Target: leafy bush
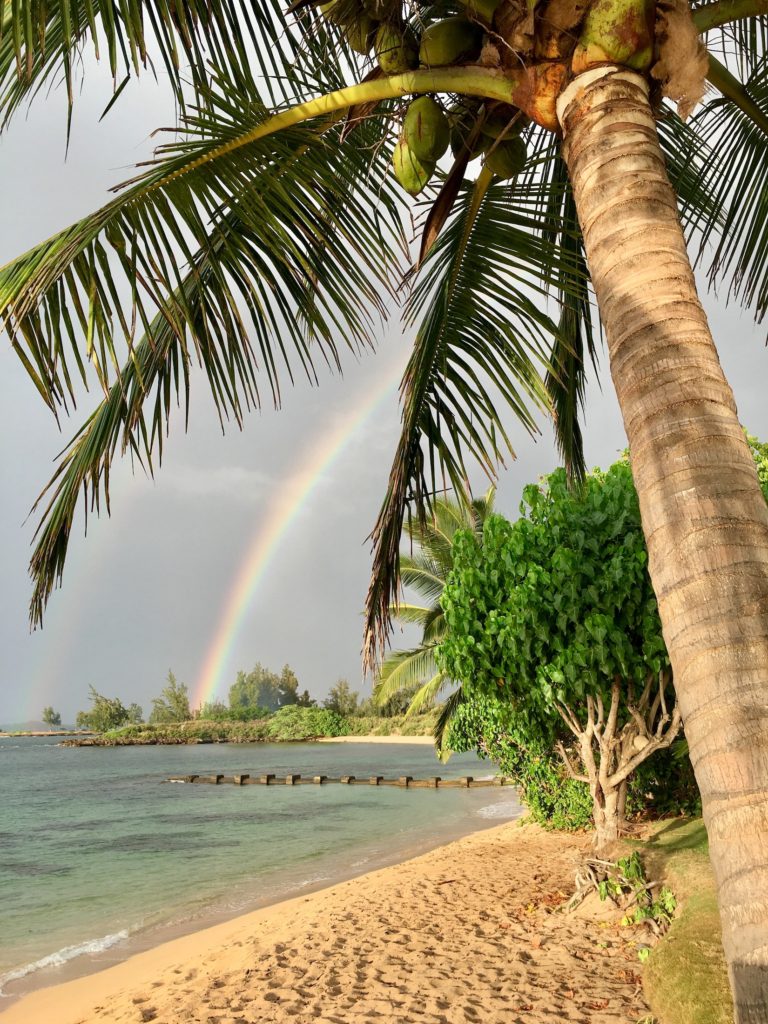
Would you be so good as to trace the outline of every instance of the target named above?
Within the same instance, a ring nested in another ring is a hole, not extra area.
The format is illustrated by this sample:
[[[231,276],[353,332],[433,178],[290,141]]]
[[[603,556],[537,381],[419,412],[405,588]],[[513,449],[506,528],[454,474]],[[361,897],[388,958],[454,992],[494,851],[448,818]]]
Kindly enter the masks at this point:
[[[320,737],[331,737],[345,735],[349,732],[348,721],[333,711],[314,707],[304,707],[297,705],[289,705],[278,710],[269,720],[266,725],[266,739],[277,741],[304,741]]]
[[[272,713],[268,708],[264,707],[239,706],[229,707],[222,702],[216,701],[207,703],[200,708],[195,717],[201,720],[218,722],[227,721],[250,722],[263,720],[269,717]]]
[[[198,743],[246,743],[263,742],[267,737],[267,721],[242,722],[194,720],[188,722],[151,725],[132,725],[106,732],[99,740],[100,745],[185,744]]]
[[[376,736],[400,735],[405,736],[429,736],[433,735],[436,713],[430,712],[426,714],[415,715],[407,717],[402,714],[388,717],[372,716],[357,716],[348,720],[349,734],[363,736],[369,735]]]

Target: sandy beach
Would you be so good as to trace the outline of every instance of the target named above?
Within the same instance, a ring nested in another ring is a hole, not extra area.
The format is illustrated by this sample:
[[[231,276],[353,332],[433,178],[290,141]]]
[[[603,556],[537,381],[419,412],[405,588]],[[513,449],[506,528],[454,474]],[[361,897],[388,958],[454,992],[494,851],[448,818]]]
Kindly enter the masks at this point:
[[[635,949],[613,924],[595,919],[563,915],[553,910],[571,890],[575,858],[588,844],[588,838],[549,834],[535,826],[511,822],[464,838],[419,857],[177,939],[92,975],[30,994],[0,1014],[4,1024],[118,1024],[155,1021],[159,1024],[254,1024],[268,1021],[283,1024],[370,1024],[392,1022],[427,1024],[632,1024],[645,1014]]]

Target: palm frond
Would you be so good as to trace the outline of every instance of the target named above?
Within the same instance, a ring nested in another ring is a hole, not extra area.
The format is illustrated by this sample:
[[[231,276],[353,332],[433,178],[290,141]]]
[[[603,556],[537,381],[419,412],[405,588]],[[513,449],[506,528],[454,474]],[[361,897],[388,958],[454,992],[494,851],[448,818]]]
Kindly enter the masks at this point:
[[[431,679],[438,671],[434,658],[435,650],[434,646],[420,646],[412,649],[393,652],[383,661],[375,692],[377,703],[385,704],[398,694],[409,693],[423,684],[425,680]]]
[[[433,612],[433,608],[418,606],[402,602],[392,607],[392,616],[401,623],[421,626],[423,630],[425,625],[429,620]]]
[[[337,30],[308,11],[297,18],[287,18],[279,0],[259,0],[258,4],[236,0],[134,0],[130,4],[117,0],[16,0],[5,4],[0,42],[0,127],[5,127],[22,103],[61,83],[65,84],[70,114],[76,91],[78,69],[85,51],[91,47],[96,58],[107,62],[114,85],[114,97],[145,71],[168,83],[177,104],[184,109],[190,97],[196,105],[207,103],[213,73],[226,79],[233,95],[250,92],[258,81],[274,105],[297,100],[306,90],[326,92],[342,83],[342,68],[355,68],[359,61]]]
[[[724,3],[717,4],[711,1],[692,3],[694,23],[703,33],[707,49],[729,63],[733,63],[737,74],[742,77],[749,77],[761,63],[768,48],[768,18],[751,13],[745,17],[737,17],[736,5]]]
[[[427,257],[406,307],[406,322],[419,324],[414,349],[401,385],[402,427],[384,501],[372,534],[374,552],[372,577],[367,596],[363,661],[371,669],[390,635],[389,610],[399,579],[399,541],[406,509],[412,505],[417,516],[427,519],[439,481],[461,492],[466,488],[466,456],[471,456],[492,478],[507,452],[514,456],[501,407],[531,435],[537,432],[535,413],[550,409],[541,375],[551,369],[550,349],[560,330],[542,307],[564,284],[563,266],[570,263],[573,276],[580,272],[570,253],[563,252],[550,239],[552,226],[542,222],[541,212],[547,210],[552,184],[535,159],[530,170],[511,184],[493,182],[489,171],[482,171],[477,182],[465,188],[457,200],[454,215]]]
[[[451,680],[442,672],[437,672],[434,676],[421,686],[412,697],[406,712],[406,718],[432,708],[444,687],[451,684]]]
[[[431,602],[438,601],[444,587],[447,572],[450,568],[450,564],[437,564],[427,556],[420,552],[413,555],[401,555],[400,566],[400,581],[404,587],[409,587],[413,589],[423,598]]]
[[[151,468],[153,448],[162,455],[162,436],[175,395],[188,392],[188,369],[194,359],[202,363],[221,417],[239,423],[245,410],[260,403],[260,374],[275,403],[279,403],[281,378],[294,379],[296,364],[312,381],[317,357],[339,366],[339,342],[353,348],[372,343],[373,314],[385,315],[383,297],[402,242],[398,209],[389,195],[387,158],[379,124],[365,125],[350,145],[338,146],[339,124],[322,134],[314,127],[289,131],[254,144],[168,181],[169,171],[189,168],[211,146],[244,129],[237,118],[248,112],[232,110],[217,136],[211,137],[211,116],[204,112],[205,141],[170,146],[170,158],[161,161],[109,205],[0,271],[0,304],[16,349],[49,405],[65,404],[76,395],[66,347],[73,353],[74,371],[87,384],[82,337],[106,397],[73,441],[51,483],[31,567],[35,585],[31,613],[33,623],[39,623],[46,599],[61,577],[79,489],[97,510],[102,497],[108,502],[109,465],[117,449],[134,451]],[[148,424],[142,408],[154,392],[154,407]],[[118,336],[128,355],[120,366]],[[126,292],[131,297],[129,313],[122,306]]]
[[[581,425],[581,417],[586,395],[587,358],[597,367],[597,351],[593,332],[589,286],[589,276],[575,203],[564,163],[558,154],[550,162],[552,177],[551,206],[548,222],[557,226],[553,242],[572,258],[560,266],[562,280],[559,286],[560,319],[551,358],[552,367],[545,378],[551,402],[556,441],[570,479],[580,481],[586,473]]]
[[[747,112],[726,97],[712,97],[693,115],[690,125],[697,138],[700,173],[698,190],[707,194],[716,215],[702,216],[697,221],[697,238],[701,259],[714,248],[709,267],[710,286],[715,290],[726,289],[729,297],[735,298],[753,311],[759,323],[768,311],[768,132]],[[768,57],[762,60],[743,87],[768,121]]]
[[[437,644],[444,638],[446,630],[446,623],[444,613],[441,605],[436,603],[430,611],[430,613],[425,622],[423,628],[422,642],[425,644]]]
[[[441,705],[435,724],[433,733],[437,754],[442,762],[446,762],[453,752],[448,745],[448,733],[451,722],[457,710],[467,699],[460,685]]]

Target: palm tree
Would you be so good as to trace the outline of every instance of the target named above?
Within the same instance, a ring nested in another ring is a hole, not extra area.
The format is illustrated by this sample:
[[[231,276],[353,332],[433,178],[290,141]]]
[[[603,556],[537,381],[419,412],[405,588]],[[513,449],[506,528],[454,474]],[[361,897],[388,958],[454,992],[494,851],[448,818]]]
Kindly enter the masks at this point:
[[[105,395],[67,448],[41,503],[42,519],[32,560],[34,624],[61,575],[79,493],[97,506],[108,499],[109,466],[119,449],[154,465],[170,409],[199,361],[224,419],[240,417],[267,392],[278,403],[282,383],[298,369],[312,377],[316,358],[339,364],[339,345],[365,346],[398,289],[407,246],[403,198],[388,170],[393,149],[399,178],[412,193],[425,186],[445,134],[439,107],[450,107],[455,156],[438,169],[410,282],[404,317],[417,331],[402,385],[402,429],[382,510],[373,531],[374,565],[367,605],[366,653],[371,666],[390,635],[389,609],[397,594],[399,541],[406,505],[426,509],[440,479],[461,487],[471,455],[492,475],[509,444],[505,423],[512,418],[533,434],[538,411],[553,411],[563,453],[575,477],[583,469],[577,420],[587,363],[594,355],[589,286],[593,287],[629,441],[656,594],[705,813],[719,889],[724,942],[739,1024],[768,1017],[768,929],[766,848],[768,844],[768,513],[694,283],[683,225],[701,254],[712,253],[710,274],[761,319],[768,307],[766,0],[468,0],[461,18],[450,0],[427,7],[395,0],[336,0],[319,12],[302,0],[286,16],[277,0],[134,0],[20,0],[4,6],[0,39],[1,124],[42,87],[64,77],[72,103],[80,52],[90,40],[109,62],[119,94],[150,63],[163,65],[181,110],[177,134],[107,204],[16,259],[0,272],[0,316],[40,396],[55,411],[75,400],[78,379],[95,375]],[[398,142],[407,96],[435,97],[438,109],[413,111]],[[684,116],[702,95],[705,75],[714,90],[687,125],[661,97],[676,99]],[[375,28],[378,66],[367,56]]]
[[[420,605],[400,601],[391,607],[392,617],[404,624],[419,626],[422,631],[421,641],[416,647],[391,652],[383,659],[374,693],[377,703],[385,705],[397,696],[410,698],[406,715],[414,714],[434,705],[439,696],[453,681],[438,668],[434,653],[445,634],[445,619],[440,599],[453,564],[453,540],[457,531],[469,529],[481,534],[486,518],[494,511],[495,487],[491,487],[482,498],[472,499],[463,493],[457,501],[444,497],[435,499],[428,519],[409,518],[403,526],[410,543],[409,550],[400,553],[400,578],[403,585],[416,591],[428,604]],[[461,689],[453,691],[442,703],[435,725],[434,736],[436,749],[441,758],[448,753],[445,743],[447,729]],[[412,551],[415,543],[419,550]]]

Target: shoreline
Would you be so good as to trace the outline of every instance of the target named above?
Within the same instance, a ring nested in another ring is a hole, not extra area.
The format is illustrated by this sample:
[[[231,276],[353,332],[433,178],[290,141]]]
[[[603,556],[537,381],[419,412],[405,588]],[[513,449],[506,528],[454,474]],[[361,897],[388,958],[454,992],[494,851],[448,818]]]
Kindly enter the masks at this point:
[[[153,1020],[165,1024],[200,1021],[255,1022],[363,1021],[377,1015],[390,1021],[511,1022],[515,1011],[536,1011],[535,1022],[604,1024],[641,1017],[644,1007],[637,991],[637,959],[604,925],[551,913],[572,883],[573,855],[588,844],[588,838],[553,834],[515,820],[475,832],[407,860],[261,908],[159,945],[91,974],[32,992],[0,1010],[3,1024],[117,1024]]]
[[[313,741],[320,743],[339,743],[398,744],[434,745],[434,738],[430,735],[419,736],[391,735],[377,735],[348,735],[336,737],[320,737]]]
[[[399,864],[434,851],[470,835],[481,834],[498,827],[501,822],[518,820],[526,813],[514,787],[489,790],[490,803],[481,807],[467,828],[467,822],[458,822],[442,832],[420,833],[410,837],[408,842],[382,853],[331,868],[327,864],[309,878],[296,875],[277,891],[272,888],[263,893],[258,886],[237,910],[217,899],[190,916],[165,920],[146,927],[131,927],[123,923],[116,924],[110,933],[84,937],[81,941],[48,952],[35,961],[0,974],[4,979],[0,993],[0,1017],[19,1002],[39,992],[90,977],[165,945],[233,922],[252,913],[264,911],[291,901]],[[30,967],[28,972],[12,978],[13,971]]]

